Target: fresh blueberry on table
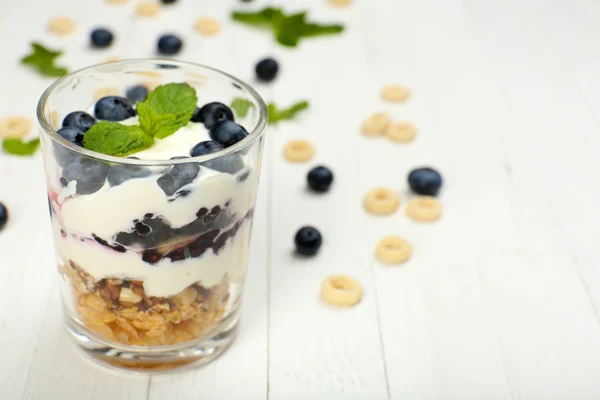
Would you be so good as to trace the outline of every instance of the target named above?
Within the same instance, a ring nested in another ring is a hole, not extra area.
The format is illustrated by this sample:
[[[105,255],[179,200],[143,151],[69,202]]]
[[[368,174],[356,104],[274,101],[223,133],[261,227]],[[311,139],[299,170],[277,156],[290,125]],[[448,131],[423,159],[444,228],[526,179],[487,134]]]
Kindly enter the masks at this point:
[[[73,126],[69,126],[59,129],[57,132],[59,135],[72,143],[83,147],[84,131],[77,127]]]
[[[432,168],[428,167],[421,168],[418,168],[411,171],[408,176],[408,183],[413,192],[420,195],[436,196],[439,192],[442,186],[443,180],[439,172]]]
[[[76,194],[90,194],[96,192],[104,185],[109,168],[107,164],[85,157],[74,157],[64,168],[62,172],[61,182],[65,186],[72,181],[76,181]]]
[[[97,119],[113,121],[122,121],[127,119],[136,115],[136,113],[131,102],[127,98],[116,96],[109,96],[99,99],[94,108],[94,114]]]
[[[192,183],[198,174],[200,167],[195,163],[182,164],[174,165],[171,170],[162,176],[157,180],[157,184],[167,196],[171,196],[184,186]],[[177,159],[186,158],[188,157],[174,157],[171,159]]]
[[[307,178],[308,184],[311,189],[317,192],[324,192],[328,191],[333,181],[334,177],[332,171],[328,168],[324,166],[317,166],[309,171]]]
[[[166,55],[174,55],[180,52],[182,48],[183,44],[182,40],[178,37],[174,35],[164,35],[159,38],[157,46],[159,53]]]
[[[6,224],[8,220],[8,211],[6,207],[3,203],[0,203],[0,229],[1,231]]]
[[[265,58],[256,64],[255,70],[257,77],[260,81],[266,82],[270,82],[274,80],[278,72],[279,68],[278,63],[274,59],[270,58]]]
[[[100,48],[105,48],[109,47],[112,43],[114,38],[113,33],[108,30],[104,28],[99,28],[91,31],[91,43],[93,47]]]
[[[143,85],[136,85],[131,87],[126,90],[126,98],[132,102],[132,103],[136,103],[137,101],[141,102],[145,100],[147,96],[149,91],[147,87]]]
[[[222,103],[218,102],[212,102],[205,105],[199,109],[197,108],[194,113],[191,120],[193,122],[200,122],[204,124],[206,128],[210,130],[217,122],[228,121],[235,121],[233,113],[229,107]]]
[[[92,126],[97,123],[96,119],[87,113],[82,111],[75,111],[70,113],[63,119],[62,126],[65,127],[75,127],[81,129],[84,133]]]
[[[240,125],[232,121],[223,121],[215,124],[209,132],[211,139],[218,142],[225,147],[229,147],[242,140],[248,135],[248,132]]]
[[[296,249],[299,254],[306,255],[315,255],[318,251],[321,246],[322,242],[322,237],[320,233],[316,228],[309,226],[305,226],[298,230],[295,236],[294,242],[295,240]]]

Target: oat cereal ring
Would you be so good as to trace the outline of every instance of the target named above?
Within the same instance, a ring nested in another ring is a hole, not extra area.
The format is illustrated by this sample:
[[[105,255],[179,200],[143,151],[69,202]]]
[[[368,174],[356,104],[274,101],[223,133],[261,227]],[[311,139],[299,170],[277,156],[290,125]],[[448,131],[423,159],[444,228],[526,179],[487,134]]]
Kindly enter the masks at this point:
[[[119,88],[115,87],[105,87],[103,88],[99,88],[95,90],[94,95],[94,99],[97,100],[107,96],[119,96],[120,93]]]
[[[216,19],[207,17],[203,17],[198,19],[195,23],[195,29],[202,34],[207,36],[211,36],[216,34],[220,32],[220,24]]]
[[[361,131],[364,135],[369,136],[374,136],[383,134],[386,129],[391,122],[390,116],[386,113],[382,112],[378,112],[371,115],[364,120],[361,126]]]
[[[442,206],[434,196],[418,196],[411,199],[408,203],[406,212],[409,217],[415,221],[432,222],[437,220],[440,218],[442,211]]]
[[[315,151],[313,146],[310,142],[303,140],[292,140],[287,143],[284,147],[283,153],[286,159],[291,162],[304,162],[309,160],[313,158]]]
[[[321,296],[324,301],[332,305],[343,307],[348,307],[353,306],[359,303],[363,296],[363,289],[360,283],[352,277],[345,275],[331,275],[322,282],[321,289]]]
[[[0,121],[0,136],[4,138],[21,138],[25,136],[29,132],[31,128],[31,124],[28,118],[19,116],[9,117],[5,118]]]
[[[386,188],[375,188],[367,193],[364,199],[364,206],[367,211],[373,214],[384,215],[390,214],[396,211],[400,203],[398,196],[392,191]]]
[[[394,264],[400,264],[408,260],[412,254],[412,246],[402,237],[390,235],[392,236],[387,236],[380,239],[376,246],[376,256],[380,262],[391,265]]]
[[[352,0],[329,0],[329,4],[336,7],[342,7],[350,5],[351,1]]]
[[[48,29],[53,33],[60,35],[67,35],[75,31],[76,25],[74,21],[70,18],[63,16],[59,16],[51,19],[48,25]]]
[[[415,138],[416,134],[416,129],[414,125],[409,122],[397,122],[389,125],[385,131],[385,136],[392,140],[392,141],[400,143],[405,142],[410,142]]]
[[[138,16],[146,17],[150,17],[154,16],[158,14],[160,10],[160,6],[158,3],[154,2],[143,2],[138,4],[136,8],[136,12]]]
[[[388,102],[403,102],[407,100],[411,94],[410,89],[403,85],[399,85],[391,84],[392,85],[387,85],[382,88],[380,94],[382,99]]]

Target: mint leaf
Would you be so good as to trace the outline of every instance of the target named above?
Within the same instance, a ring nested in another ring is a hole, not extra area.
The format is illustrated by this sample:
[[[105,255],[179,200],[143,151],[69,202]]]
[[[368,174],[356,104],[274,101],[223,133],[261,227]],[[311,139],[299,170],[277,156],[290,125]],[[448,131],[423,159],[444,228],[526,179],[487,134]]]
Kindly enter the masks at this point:
[[[293,119],[299,112],[308,108],[310,104],[306,101],[300,101],[285,109],[279,110],[274,103],[269,103],[268,108],[268,117],[269,123],[276,123],[280,121]]]
[[[22,58],[21,63],[25,65],[29,65],[42,75],[49,77],[60,77],[65,75],[69,72],[66,68],[57,66],[54,64],[56,59],[62,55],[62,51],[54,51],[46,48],[38,43],[35,42],[31,43],[32,49],[32,53]]]
[[[247,114],[250,108],[253,107],[253,103],[250,100],[242,98],[236,98],[232,101],[231,106],[231,108],[235,111],[237,116],[241,118],[244,118]]]
[[[9,154],[21,156],[26,156],[31,155],[36,152],[39,146],[40,142],[40,138],[36,138],[24,143],[21,139],[5,139],[2,144],[2,147],[5,152]]]
[[[306,21],[307,12],[303,12],[287,15],[279,8],[268,7],[258,12],[232,12],[232,19],[238,22],[257,27],[263,27],[270,28],[273,32],[277,41],[281,44],[288,47],[296,47],[301,39],[323,35],[337,34],[343,32],[345,26],[338,24],[324,25]]]
[[[197,101],[196,91],[191,86],[186,83],[173,83],[159,86],[154,91],[150,92],[144,102],[138,102],[137,107],[141,129],[149,135],[159,138],[167,137],[188,123],[196,107]]]
[[[151,147],[154,142],[154,138],[146,133],[138,126],[130,126],[121,124],[117,122],[101,121],[90,128],[84,135],[84,147],[87,149],[109,155],[118,156],[125,156],[138,151]]]

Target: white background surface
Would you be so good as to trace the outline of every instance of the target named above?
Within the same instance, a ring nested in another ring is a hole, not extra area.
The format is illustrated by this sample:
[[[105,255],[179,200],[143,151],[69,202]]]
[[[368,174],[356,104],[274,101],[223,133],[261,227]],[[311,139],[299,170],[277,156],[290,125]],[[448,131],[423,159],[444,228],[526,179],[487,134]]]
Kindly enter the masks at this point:
[[[168,30],[182,34],[187,43],[180,58],[212,65],[249,80],[255,61],[269,53],[281,61],[281,73],[274,85],[257,85],[264,98],[284,105],[307,97],[312,108],[297,121],[269,129],[240,336],[225,356],[200,370],[164,376],[122,376],[94,366],[74,352],[62,327],[41,157],[21,159],[0,154],[0,200],[8,206],[12,218],[0,237],[0,399],[324,399],[600,399],[600,218],[600,116],[600,3],[592,0],[356,0],[350,9],[332,9],[323,0],[271,1],[292,10],[308,9],[315,20],[344,22],[348,28],[342,36],[306,41],[293,51],[277,46],[269,35],[228,22],[231,7],[251,9],[268,3],[258,0],[248,5],[229,0],[182,0],[155,19],[133,19],[134,0],[123,6],[110,6],[98,1],[66,0],[4,0],[0,2],[0,116],[27,115],[33,119],[37,98],[50,82],[17,65],[33,38],[66,51],[62,61],[72,69],[99,62],[108,56],[151,57],[157,35]],[[422,225],[409,221],[403,211],[386,218],[374,218],[362,212],[362,197],[368,189],[381,185],[397,189],[405,205],[409,195],[405,178],[411,167],[433,165],[443,173],[446,183],[441,199],[446,213],[438,224]],[[403,146],[359,136],[358,126],[367,113],[389,109],[396,119],[412,120],[420,130],[416,142]],[[319,302],[320,280],[336,271],[351,274],[364,284],[365,298],[355,309],[336,310]],[[375,242],[384,234],[402,234],[414,244],[414,258],[402,267],[379,266],[372,255]],[[305,223],[319,227],[326,239],[319,256],[308,261],[291,256],[293,233]],[[304,188],[307,169],[318,162],[331,166],[337,177],[332,192],[323,196],[310,195]],[[309,165],[291,165],[282,160],[281,147],[295,137],[314,141],[318,155]],[[378,101],[379,86],[393,81],[409,85],[415,94],[408,104],[391,107]],[[88,32],[95,25],[109,25],[118,35],[113,48],[98,52],[87,49]],[[47,18],[60,13],[77,19],[78,33],[67,38],[47,37]],[[222,19],[224,32],[207,40],[193,31],[193,21],[202,15]]]

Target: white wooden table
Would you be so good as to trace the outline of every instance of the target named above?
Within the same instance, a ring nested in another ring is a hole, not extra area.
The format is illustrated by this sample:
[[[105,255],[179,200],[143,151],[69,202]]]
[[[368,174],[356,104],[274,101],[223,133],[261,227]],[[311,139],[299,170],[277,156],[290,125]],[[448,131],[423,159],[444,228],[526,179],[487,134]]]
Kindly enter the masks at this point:
[[[9,207],[12,220],[0,234],[0,399],[308,399],[600,399],[600,113],[600,2],[593,0],[356,0],[351,9],[332,9],[323,0],[269,1],[292,10],[308,9],[315,20],[345,22],[348,31],[338,37],[305,41],[295,51],[279,47],[268,34],[230,23],[227,16],[233,7],[260,8],[268,2],[257,0],[249,6],[232,0],[183,0],[154,19],[133,19],[134,0],[123,6],[109,6],[98,0],[5,0],[0,3],[0,117],[25,114],[33,119],[38,96],[50,82],[19,66],[18,61],[34,38],[67,51],[62,61],[72,69],[102,61],[106,56],[145,57],[152,55],[157,34],[168,31],[178,32],[187,40],[182,59],[209,64],[251,80],[255,60],[273,54],[283,67],[275,84],[257,86],[266,99],[284,105],[307,97],[312,107],[299,120],[269,129],[240,336],[228,352],[214,363],[196,371],[150,377],[112,374],[84,360],[70,344],[62,325],[40,154],[22,159],[0,154],[0,200]],[[439,224],[417,225],[400,213],[388,218],[373,218],[362,211],[362,196],[372,186],[396,188],[407,202],[406,172],[418,165],[432,165],[440,169],[447,182],[441,198],[445,212]],[[337,177],[332,191],[324,196],[309,195],[304,188],[308,165],[288,165],[280,155],[283,144],[294,137],[314,141],[318,152],[315,162],[331,166]],[[419,136],[413,144],[402,146],[361,137],[357,128],[366,114],[384,109],[419,126]],[[351,274],[363,283],[366,295],[359,307],[337,310],[319,302],[320,280],[336,271]],[[375,261],[372,250],[378,238],[391,233],[403,235],[414,244],[414,258],[403,267],[384,267]],[[293,233],[305,223],[319,227],[325,238],[321,253],[315,259],[299,260],[291,256]],[[379,86],[391,82],[406,83],[415,94],[407,105],[389,107],[378,101]],[[87,49],[88,31],[97,24],[112,27],[118,35],[115,45],[105,52]],[[78,33],[65,39],[46,35],[48,17],[62,13],[78,19]],[[204,14],[222,19],[225,31],[218,37],[206,40],[193,31],[193,21]]]

